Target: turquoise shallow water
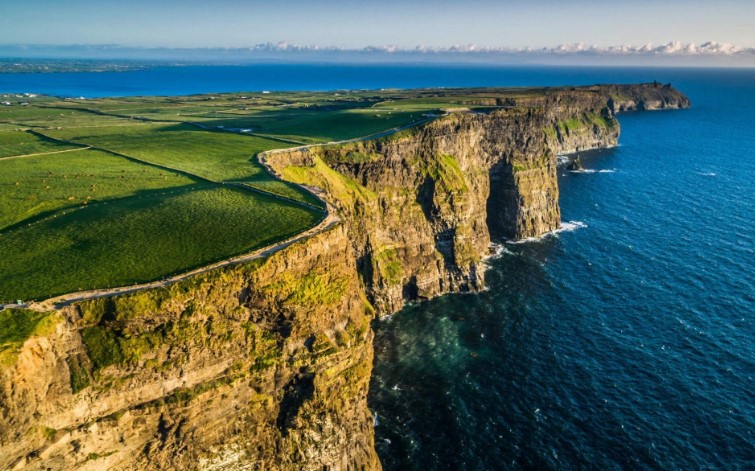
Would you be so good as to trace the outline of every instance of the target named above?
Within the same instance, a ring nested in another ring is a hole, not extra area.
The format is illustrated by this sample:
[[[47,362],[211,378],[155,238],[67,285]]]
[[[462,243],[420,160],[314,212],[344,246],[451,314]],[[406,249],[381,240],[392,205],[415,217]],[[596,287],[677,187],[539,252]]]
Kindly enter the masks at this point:
[[[507,251],[489,264],[487,293],[455,295],[408,307],[388,320],[376,323],[376,359],[369,404],[377,416],[376,438],[385,469],[755,469],[755,461],[755,209],[755,72],[678,71],[673,83],[692,98],[692,110],[621,114],[622,134],[618,148],[582,155],[587,173],[559,172],[563,217],[574,228],[529,244],[503,244]]]
[[[755,244],[755,70],[728,70],[523,67],[518,68],[377,66],[268,65],[243,67],[182,67],[118,73],[0,75],[0,92],[44,92],[62,96],[167,95],[224,91],[453,86],[573,85],[612,82],[669,81],[692,98],[692,110],[621,114],[622,134],[620,148],[582,155],[585,167],[595,173],[560,173],[562,211],[573,230],[526,244],[504,245],[508,252],[490,262],[487,292],[471,295],[453,295],[406,308],[389,320],[376,323],[376,359],[369,404],[377,416],[377,449],[386,469],[755,469]]]

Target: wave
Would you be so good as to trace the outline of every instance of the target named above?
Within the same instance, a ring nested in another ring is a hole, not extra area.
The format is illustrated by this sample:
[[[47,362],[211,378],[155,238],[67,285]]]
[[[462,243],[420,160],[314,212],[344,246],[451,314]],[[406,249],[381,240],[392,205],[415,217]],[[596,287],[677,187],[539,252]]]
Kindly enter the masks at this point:
[[[509,250],[502,244],[491,242],[489,249],[489,254],[482,258],[482,264],[486,270],[492,267],[490,261],[499,259],[505,255],[515,255],[517,254]],[[489,286],[486,285],[482,291],[489,291]]]
[[[492,260],[500,258],[504,255],[517,255],[509,250],[502,244],[491,242],[489,255],[485,256],[482,260]]]
[[[582,173],[586,174],[599,173],[614,173],[617,171],[614,169],[603,169],[599,170],[593,169],[581,169],[579,170],[571,170],[568,172],[573,173]]]
[[[581,221],[568,221],[562,223],[560,227],[552,232],[553,233],[566,232],[570,232],[582,228],[588,227],[588,225]]]
[[[716,172],[695,172],[699,175],[704,176],[709,176],[713,177],[718,175],[717,174]]]
[[[519,240],[513,241],[507,241],[506,244],[517,244],[540,241],[550,236],[558,236],[559,233],[566,232],[571,232],[582,228],[586,228],[589,226],[587,224],[581,221],[565,221],[567,222],[562,222],[561,226],[557,229],[548,232],[537,237],[531,237]]]

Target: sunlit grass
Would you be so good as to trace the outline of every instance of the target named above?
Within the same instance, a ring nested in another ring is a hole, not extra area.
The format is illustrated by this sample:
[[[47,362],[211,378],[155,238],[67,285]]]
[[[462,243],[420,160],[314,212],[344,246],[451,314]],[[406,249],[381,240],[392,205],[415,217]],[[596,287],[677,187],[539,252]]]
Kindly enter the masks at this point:
[[[0,302],[45,297],[81,289],[104,288],[148,281],[210,263],[275,242],[313,226],[322,215],[316,212],[271,198],[236,189],[188,187],[167,196],[161,189],[143,193],[142,198],[127,198],[122,201],[92,205],[0,235]]]

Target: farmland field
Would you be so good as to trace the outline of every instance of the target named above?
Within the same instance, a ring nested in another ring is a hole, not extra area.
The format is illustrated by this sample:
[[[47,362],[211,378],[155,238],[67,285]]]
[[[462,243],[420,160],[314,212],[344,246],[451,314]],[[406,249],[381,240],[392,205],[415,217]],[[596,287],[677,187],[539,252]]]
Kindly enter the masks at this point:
[[[40,137],[30,133],[7,130],[0,130],[0,159],[13,159],[32,154],[49,153],[80,148],[83,146],[57,143]]]
[[[76,151],[14,159],[0,162],[0,196],[0,233],[6,232],[8,227],[25,221],[30,222],[42,215],[51,214],[59,210],[74,208],[87,204],[138,195],[145,191],[187,186],[198,182],[198,180],[174,173],[165,172],[152,167],[131,162],[126,159],[91,149],[82,149]]]

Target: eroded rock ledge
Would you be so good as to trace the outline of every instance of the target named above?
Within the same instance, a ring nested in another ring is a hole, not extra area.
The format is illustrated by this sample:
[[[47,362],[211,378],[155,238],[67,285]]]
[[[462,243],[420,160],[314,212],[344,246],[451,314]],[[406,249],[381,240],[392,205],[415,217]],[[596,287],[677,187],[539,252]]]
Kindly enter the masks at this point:
[[[451,113],[421,127],[378,140],[267,154],[267,163],[286,179],[322,188],[343,219],[343,224],[293,245],[263,261],[219,269],[169,286],[111,298],[85,301],[45,314],[23,311],[3,311],[24,321],[28,338],[15,348],[0,352],[0,469],[376,469],[381,467],[374,449],[373,422],[365,401],[372,367],[372,318],[397,311],[408,300],[425,299],[448,292],[475,291],[484,287],[483,259],[492,233],[512,238],[535,237],[560,226],[555,153],[616,145],[619,133],[615,110],[688,107],[688,100],[669,86],[647,84],[546,90],[541,94],[488,99],[495,109],[485,114]]]

